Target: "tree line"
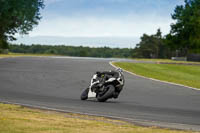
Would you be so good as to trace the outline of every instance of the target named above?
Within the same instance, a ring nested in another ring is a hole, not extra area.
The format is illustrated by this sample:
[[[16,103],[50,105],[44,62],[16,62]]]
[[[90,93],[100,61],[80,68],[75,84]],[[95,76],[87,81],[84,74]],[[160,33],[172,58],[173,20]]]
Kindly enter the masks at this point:
[[[98,57],[109,58],[113,57],[118,58],[127,58],[132,57],[132,50],[134,49],[124,48],[113,48],[105,47],[95,48],[79,46],[73,46],[59,45],[55,46],[49,45],[41,45],[37,44],[27,45],[21,44],[19,45],[13,44],[9,46],[9,51],[15,53],[24,53],[41,54],[45,54],[62,55],[69,56],[88,57]]]

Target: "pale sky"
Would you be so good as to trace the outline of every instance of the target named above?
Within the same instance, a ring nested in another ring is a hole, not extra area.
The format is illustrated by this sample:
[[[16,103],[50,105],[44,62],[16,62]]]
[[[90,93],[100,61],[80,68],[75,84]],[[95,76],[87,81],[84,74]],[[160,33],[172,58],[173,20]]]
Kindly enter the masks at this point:
[[[149,34],[154,34],[159,27],[164,34],[169,33],[170,25],[173,21],[172,22],[171,16],[176,6],[184,3],[184,0],[45,0],[45,8],[41,12],[42,18],[38,26],[37,26],[30,32],[29,37],[45,36],[64,37],[128,37],[133,37],[134,44],[144,33]],[[24,39],[20,39],[22,43]]]

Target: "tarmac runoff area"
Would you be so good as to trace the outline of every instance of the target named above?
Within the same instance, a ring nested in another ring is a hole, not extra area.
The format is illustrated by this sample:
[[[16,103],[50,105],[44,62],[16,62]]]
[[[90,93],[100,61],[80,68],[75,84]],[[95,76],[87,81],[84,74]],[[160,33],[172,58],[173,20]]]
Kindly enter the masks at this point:
[[[125,72],[125,87],[118,99],[112,99],[105,103],[99,103],[94,100],[82,101],[80,99],[80,95],[84,88],[85,88],[89,85],[90,79],[94,72],[116,69],[109,64],[110,61],[117,61],[120,59],[82,58],[77,58],[69,57],[65,58],[61,57],[19,57],[17,58],[6,58],[0,59],[0,101],[3,102],[23,105],[25,106],[60,111],[65,112],[69,112],[99,116],[104,116],[109,118],[125,120],[139,125],[152,126],[200,131],[200,91],[185,87],[151,80]]]

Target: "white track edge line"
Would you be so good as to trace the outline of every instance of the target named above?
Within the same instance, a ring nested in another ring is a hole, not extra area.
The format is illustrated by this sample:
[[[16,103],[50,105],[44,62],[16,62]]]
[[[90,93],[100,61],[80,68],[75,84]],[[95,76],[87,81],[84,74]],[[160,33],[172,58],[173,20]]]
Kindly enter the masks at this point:
[[[151,80],[159,82],[173,85],[183,87],[189,88],[195,90],[200,91],[200,87],[199,89],[197,88],[195,88],[188,86],[176,83],[165,81],[152,78],[150,78],[136,74],[132,72],[128,71],[124,69],[122,70],[124,71],[135,76],[140,77],[142,78]],[[116,61],[110,61],[109,63],[112,67],[117,68],[119,68],[117,66],[113,65],[114,62],[118,62]]]

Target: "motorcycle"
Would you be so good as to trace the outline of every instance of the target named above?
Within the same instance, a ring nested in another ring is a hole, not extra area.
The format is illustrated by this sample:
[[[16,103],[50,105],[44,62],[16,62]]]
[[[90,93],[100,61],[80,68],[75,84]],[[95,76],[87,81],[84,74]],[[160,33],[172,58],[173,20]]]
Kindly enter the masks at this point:
[[[108,72],[96,72],[92,77],[89,87],[84,90],[81,95],[81,100],[86,100],[89,98],[94,98],[98,100],[96,101],[103,102],[104,102],[108,100],[108,99],[115,98],[115,99],[118,98],[119,95],[123,88],[125,81],[122,69],[118,68],[117,70]]]

